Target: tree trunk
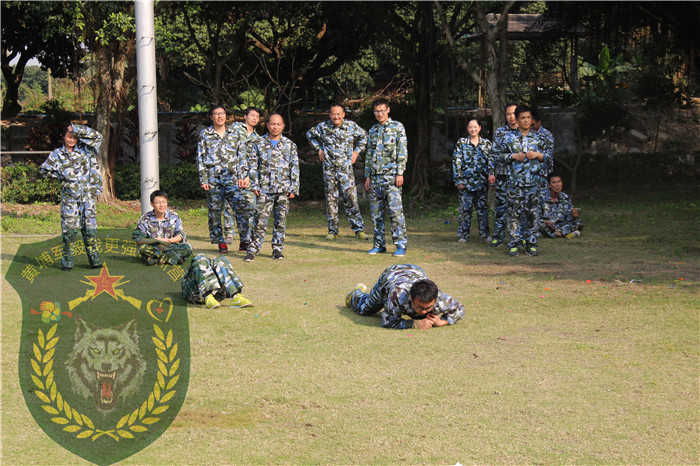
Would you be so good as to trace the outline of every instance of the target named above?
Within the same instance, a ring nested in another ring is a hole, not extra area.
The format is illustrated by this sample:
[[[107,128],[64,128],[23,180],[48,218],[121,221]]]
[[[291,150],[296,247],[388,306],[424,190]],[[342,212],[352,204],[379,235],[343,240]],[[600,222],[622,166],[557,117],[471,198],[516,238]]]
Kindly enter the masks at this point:
[[[2,64],[2,73],[6,83],[6,92],[3,100],[2,111],[2,118],[15,117],[22,109],[18,101],[18,90],[22,80],[26,64],[31,56],[26,53],[21,55],[14,68],[6,62]]]
[[[113,203],[116,199],[113,174],[114,170],[114,162],[117,154],[110,143],[112,135],[111,112],[126,96],[126,89],[125,72],[133,51],[133,41],[125,41],[106,46],[99,46],[95,51],[95,60],[97,64],[97,68],[93,82],[96,97],[95,118],[95,129],[103,135],[103,141],[97,159],[99,169],[102,180],[103,192],[98,198],[99,203]]]

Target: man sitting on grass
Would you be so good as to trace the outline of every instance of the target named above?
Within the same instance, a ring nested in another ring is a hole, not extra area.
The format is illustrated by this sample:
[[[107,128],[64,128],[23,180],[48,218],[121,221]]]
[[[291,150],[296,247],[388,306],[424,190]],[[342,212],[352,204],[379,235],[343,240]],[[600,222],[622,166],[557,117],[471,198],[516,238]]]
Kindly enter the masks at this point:
[[[147,265],[164,264],[182,264],[192,253],[192,248],[186,241],[186,236],[179,216],[168,209],[168,196],[166,192],[161,190],[156,190],[150,194],[150,202],[153,210],[145,214],[139,219],[137,227],[132,236],[136,243],[140,245],[139,250],[140,255],[145,259]]]
[[[573,207],[572,201],[567,194],[562,191],[563,187],[563,183],[561,177],[556,174],[551,174],[548,181],[549,191],[549,195],[544,201],[540,222],[540,231],[550,237],[559,237],[574,238],[580,236],[580,232],[583,228],[583,224],[582,220],[579,216],[579,209]]]
[[[206,255],[196,254],[183,279],[181,287],[182,296],[189,302],[195,304],[205,304],[206,309],[213,309],[221,306],[220,301],[230,297],[229,306],[239,308],[253,306],[252,302],[242,295],[243,284],[241,280],[236,274],[232,266],[226,257],[220,255],[213,259],[209,259]]]
[[[418,266],[411,264],[397,264],[389,267],[382,273],[377,282],[368,294],[366,284],[360,283],[347,295],[345,305],[360,315],[365,316],[373,315],[383,308],[382,317],[382,326],[386,328],[401,329],[413,328],[418,329],[425,329],[455,324],[460,319],[464,316],[465,312],[461,303],[439,290],[433,281],[428,279],[424,270]],[[404,320],[403,315],[410,318]]]

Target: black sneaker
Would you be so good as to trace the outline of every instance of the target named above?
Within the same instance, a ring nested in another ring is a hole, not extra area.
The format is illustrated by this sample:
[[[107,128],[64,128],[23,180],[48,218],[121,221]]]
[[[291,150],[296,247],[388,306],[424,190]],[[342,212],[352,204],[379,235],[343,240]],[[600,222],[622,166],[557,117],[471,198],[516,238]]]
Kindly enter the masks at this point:
[[[273,251],[272,258],[276,260],[283,260],[284,258],[284,256],[281,251]]]
[[[218,250],[220,254],[224,254],[228,253],[228,248],[226,244],[227,243],[220,243],[219,246]]]
[[[240,242],[239,245],[239,252],[246,252],[249,244],[246,242]]]
[[[526,253],[531,256],[538,256],[539,254],[538,249],[536,245],[529,245],[529,243],[526,247]]]
[[[250,253],[247,253],[244,259],[245,262],[251,262],[255,259],[255,255],[254,254],[249,252]]]
[[[490,246],[495,248],[500,246],[503,244],[503,240],[501,239],[493,238],[495,239],[492,239]]]
[[[155,258],[151,257],[149,257],[146,262],[147,267],[148,266],[151,266],[156,265],[157,262]]]
[[[519,252],[519,248],[517,246],[515,247],[511,247],[508,252],[508,255],[511,256],[518,256]]]

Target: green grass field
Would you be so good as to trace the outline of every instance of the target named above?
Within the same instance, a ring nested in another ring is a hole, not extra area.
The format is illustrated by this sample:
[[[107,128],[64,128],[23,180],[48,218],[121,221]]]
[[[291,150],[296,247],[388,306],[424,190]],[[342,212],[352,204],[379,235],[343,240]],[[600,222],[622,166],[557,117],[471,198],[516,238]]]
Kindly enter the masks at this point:
[[[284,262],[272,261],[269,237],[256,261],[244,264],[241,253],[229,254],[256,307],[242,310],[189,308],[192,359],[188,396],[176,420],[162,437],[123,464],[489,464],[518,463],[678,464],[699,462],[699,312],[700,245],[697,232],[700,201],[697,189],[681,188],[664,191],[590,191],[574,196],[586,224],[583,236],[572,240],[541,240],[540,257],[507,257],[504,246],[495,250],[475,241],[465,245],[456,243],[456,199],[440,197],[407,211],[409,250],[403,261],[421,265],[441,288],[464,304],[468,314],[455,326],[423,331],[382,329],[379,317],[359,317],[344,306],[344,296],[360,280],[372,285],[386,266],[399,261],[390,255],[367,256],[370,243],[355,240],[343,215],[341,238],[327,243],[323,204],[295,204],[290,214]],[[20,395],[17,370],[20,327],[20,301],[5,279],[2,286],[2,432],[2,464],[75,464],[83,461],[52,441],[34,422]],[[59,234],[58,211],[36,206],[43,213],[18,214],[3,206],[2,270],[3,278],[20,244],[40,240],[27,234]],[[196,251],[216,255],[206,230],[206,209],[192,202],[177,205]],[[140,213],[99,206],[99,226],[132,228]],[[370,226],[367,205],[362,205],[366,223]]]

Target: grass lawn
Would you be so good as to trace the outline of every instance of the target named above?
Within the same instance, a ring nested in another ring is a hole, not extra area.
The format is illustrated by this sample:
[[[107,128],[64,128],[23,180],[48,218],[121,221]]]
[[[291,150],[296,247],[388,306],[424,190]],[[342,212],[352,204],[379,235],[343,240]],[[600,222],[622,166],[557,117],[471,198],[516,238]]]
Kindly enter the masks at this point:
[[[408,254],[402,261],[421,265],[440,288],[466,305],[466,317],[454,326],[426,331],[381,329],[379,317],[359,317],[344,306],[344,296],[360,280],[372,285],[386,266],[400,261],[390,254],[367,256],[371,243],[355,240],[342,213],[340,239],[328,243],[322,203],[294,204],[289,219],[284,261],[273,261],[268,238],[255,262],[243,263],[241,253],[229,254],[255,307],[242,310],[190,308],[191,372],[187,399],[174,423],[159,440],[122,462],[126,464],[332,464],[578,463],[675,464],[699,462],[699,311],[700,247],[697,230],[700,201],[697,189],[636,190],[582,192],[574,197],[586,225],[581,238],[540,241],[540,257],[507,257],[504,247],[494,249],[475,241],[456,244],[457,199],[438,197],[406,212],[409,232]],[[18,390],[19,297],[3,278],[2,290],[1,460],[5,464],[75,464],[83,461],[52,441],[34,422]],[[30,235],[60,233],[59,216],[55,206],[3,206],[2,272],[4,276],[20,244],[41,240]],[[216,255],[206,229],[206,209],[196,202],[175,203],[196,251]],[[99,206],[98,221],[101,227],[133,228],[140,212],[132,206]],[[367,204],[362,210],[371,234]]]

